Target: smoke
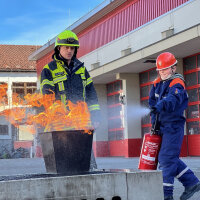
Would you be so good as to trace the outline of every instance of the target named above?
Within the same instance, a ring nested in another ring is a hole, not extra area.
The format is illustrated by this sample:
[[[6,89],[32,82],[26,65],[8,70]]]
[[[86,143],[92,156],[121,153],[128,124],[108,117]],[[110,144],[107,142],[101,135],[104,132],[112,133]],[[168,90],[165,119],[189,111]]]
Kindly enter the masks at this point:
[[[147,107],[140,105],[129,105],[131,106],[127,106],[127,111],[131,114],[128,116],[132,115],[130,116],[138,116],[136,117],[140,118],[147,116],[150,112],[150,109]]]

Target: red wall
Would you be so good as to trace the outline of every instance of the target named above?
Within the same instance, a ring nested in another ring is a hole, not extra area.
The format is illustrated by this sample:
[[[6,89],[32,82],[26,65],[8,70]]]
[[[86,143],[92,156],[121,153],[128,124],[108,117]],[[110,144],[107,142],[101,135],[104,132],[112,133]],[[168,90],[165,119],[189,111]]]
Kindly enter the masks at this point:
[[[189,0],[133,0],[129,0],[99,20],[83,31],[78,34],[80,42],[81,47],[78,53],[79,58],[80,57],[116,39],[137,28],[147,23],[173,9],[188,1]]]
[[[98,141],[96,142],[97,141],[93,142],[93,147],[94,155],[97,157],[108,157],[110,155],[109,152],[109,148],[108,141]]]
[[[200,136],[199,134],[197,135],[188,135],[188,152],[190,156],[199,156],[200,154]]]
[[[124,156],[127,157],[139,157],[142,145],[142,143],[143,139],[141,139],[137,138],[139,139],[127,139],[125,140],[125,144],[127,147],[126,146],[126,151]]]
[[[144,140],[139,138],[137,139],[129,139],[114,141],[97,141],[93,143],[93,148],[95,156],[98,157],[118,156],[125,157],[139,157],[142,145],[142,140]],[[184,138],[183,142],[180,156],[182,157],[186,157],[188,155],[187,146],[187,136],[184,136]],[[194,153],[193,154],[196,155],[196,151],[197,147],[199,152],[200,152],[200,136],[195,145],[194,144],[194,140],[198,137],[193,137],[191,140],[191,136],[189,140],[194,146],[194,151]],[[190,151],[192,152],[192,148]]]
[[[52,51],[50,52],[38,60],[37,60],[36,64],[37,68],[37,76],[39,77],[44,66],[49,63],[52,59],[52,56],[54,51]]]
[[[173,9],[188,1],[189,0],[129,0],[117,8],[94,23],[86,29],[79,33],[78,33],[80,44],[80,48],[78,52],[78,58],[108,43],[141,26],[145,24]],[[44,65],[48,63],[51,59],[52,52],[49,53],[42,58],[37,61],[37,71],[38,77]]]
[[[183,139],[182,147],[181,150],[180,157],[187,157],[188,156],[188,152],[187,141],[187,136],[185,135]]]
[[[101,142],[103,141],[97,141],[93,143],[93,148],[95,156],[98,157],[116,156],[127,157],[139,157],[142,143],[142,139],[124,139],[126,140],[111,141],[107,141]]]
[[[32,145],[33,147],[33,141],[14,141],[14,149],[17,149],[21,147],[22,148],[31,148]]]

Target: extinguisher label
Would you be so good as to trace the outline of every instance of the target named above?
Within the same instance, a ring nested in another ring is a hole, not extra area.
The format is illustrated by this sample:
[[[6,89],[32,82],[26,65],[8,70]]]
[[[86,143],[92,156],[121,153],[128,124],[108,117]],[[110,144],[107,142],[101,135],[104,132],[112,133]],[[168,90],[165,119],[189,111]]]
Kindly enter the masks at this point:
[[[148,141],[145,144],[142,156],[143,161],[144,160],[146,160],[147,163],[148,161],[150,165],[154,165],[155,163],[155,161],[157,154],[159,144],[157,143],[152,142]]]
[[[147,155],[142,155],[142,158],[146,160],[153,161],[155,161],[155,158],[154,157],[146,156]]]

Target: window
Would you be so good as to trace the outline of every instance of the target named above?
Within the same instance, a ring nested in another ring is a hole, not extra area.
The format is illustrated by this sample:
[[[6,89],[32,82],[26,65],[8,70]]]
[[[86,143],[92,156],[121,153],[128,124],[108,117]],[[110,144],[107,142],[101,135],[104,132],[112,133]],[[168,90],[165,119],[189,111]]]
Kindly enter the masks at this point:
[[[196,68],[196,56],[192,56],[192,57],[185,58],[183,61],[184,69],[186,71],[191,70]]]
[[[122,140],[123,138],[124,133],[123,132],[124,128],[123,125],[122,106],[119,102],[119,98],[120,94],[122,91],[122,81],[120,80],[118,80],[107,84],[107,94],[108,112],[108,130],[109,128],[108,135],[108,139],[109,141]]]
[[[200,55],[195,55],[183,59],[184,74],[185,78],[186,88],[188,93],[189,99],[188,107],[186,111],[186,116],[187,134],[190,135],[196,134],[200,134],[200,125],[199,121],[200,117],[200,72]]]
[[[28,83],[24,82],[26,83],[22,82],[13,82],[12,88],[12,92],[17,94],[22,98],[29,93],[32,94],[36,91],[37,88],[36,83],[37,82],[26,82]]]
[[[8,125],[0,125],[0,135],[8,135]]]
[[[149,107],[148,105],[149,93],[151,89],[153,82],[156,78],[157,76],[157,72],[155,68],[148,70],[140,73],[140,98],[141,106],[144,107]],[[149,133],[151,128],[151,125],[150,114],[147,115],[143,117],[142,118],[142,137],[145,133]]]

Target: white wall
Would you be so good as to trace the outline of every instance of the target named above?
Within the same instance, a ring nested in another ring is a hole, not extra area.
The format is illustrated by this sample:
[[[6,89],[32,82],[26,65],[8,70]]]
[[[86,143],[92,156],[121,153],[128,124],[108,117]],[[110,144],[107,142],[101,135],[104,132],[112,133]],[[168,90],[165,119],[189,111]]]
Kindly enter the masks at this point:
[[[124,73],[120,74],[117,74],[117,79],[123,80],[123,93],[125,96],[125,105],[123,106],[124,114],[124,125],[125,131],[124,138],[127,139],[137,138],[141,138],[141,116],[139,112],[140,112],[140,95],[139,78],[139,74],[129,73]]]
[[[108,123],[107,106],[107,89],[105,84],[96,84],[95,87],[98,97],[100,107],[101,111],[101,120],[100,125],[96,131],[96,134],[94,134],[94,141],[108,141]]]

